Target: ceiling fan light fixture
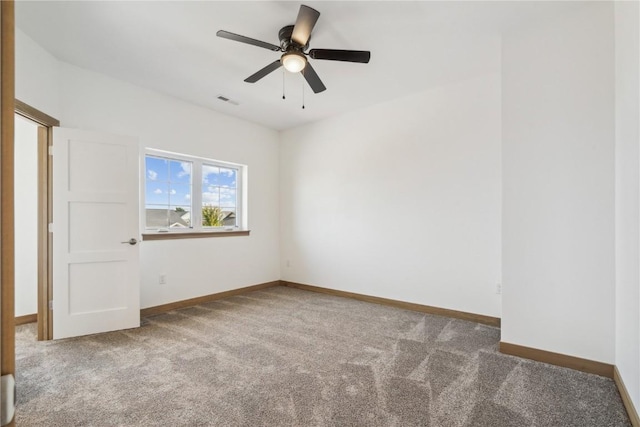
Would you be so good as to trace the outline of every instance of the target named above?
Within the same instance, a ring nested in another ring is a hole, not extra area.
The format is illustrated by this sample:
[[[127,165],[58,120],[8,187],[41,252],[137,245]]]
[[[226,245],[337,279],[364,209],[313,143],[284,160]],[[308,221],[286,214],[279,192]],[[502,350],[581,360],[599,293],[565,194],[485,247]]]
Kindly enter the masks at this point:
[[[292,51],[286,53],[282,55],[281,60],[282,64],[287,71],[294,73],[300,72],[305,68],[307,61],[306,57],[301,53],[296,51]]]

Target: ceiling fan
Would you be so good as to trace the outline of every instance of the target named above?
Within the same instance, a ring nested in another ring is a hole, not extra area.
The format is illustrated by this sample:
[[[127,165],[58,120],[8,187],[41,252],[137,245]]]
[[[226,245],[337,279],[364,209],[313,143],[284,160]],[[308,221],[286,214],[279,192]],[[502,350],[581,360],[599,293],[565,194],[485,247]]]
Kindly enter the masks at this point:
[[[307,57],[314,59],[364,63],[368,63],[370,59],[370,51],[364,51],[328,49],[312,49],[307,52],[312,31],[320,15],[318,11],[305,5],[301,5],[295,24],[283,27],[279,32],[280,46],[221,30],[215,34],[220,37],[248,44],[283,53],[279,59],[268,65],[244,80],[249,83],[254,83],[282,66],[288,71],[294,73],[301,72],[314,93],[318,93],[327,89],[309,62]]]

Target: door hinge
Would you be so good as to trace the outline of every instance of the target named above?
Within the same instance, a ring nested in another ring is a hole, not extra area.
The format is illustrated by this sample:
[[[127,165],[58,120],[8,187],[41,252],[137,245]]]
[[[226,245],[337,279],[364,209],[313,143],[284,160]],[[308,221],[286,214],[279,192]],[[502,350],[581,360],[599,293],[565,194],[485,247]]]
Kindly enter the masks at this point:
[[[53,156],[53,146],[48,146],[48,154],[49,156]]]
[[[0,394],[1,398],[0,413],[0,425],[4,426],[8,424],[13,420],[15,412],[16,391],[14,375],[10,374],[1,376]]]
[[[49,303],[49,310],[53,310],[53,300],[50,300]]]
[[[48,232],[52,233],[53,231],[53,223],[48,223]]]

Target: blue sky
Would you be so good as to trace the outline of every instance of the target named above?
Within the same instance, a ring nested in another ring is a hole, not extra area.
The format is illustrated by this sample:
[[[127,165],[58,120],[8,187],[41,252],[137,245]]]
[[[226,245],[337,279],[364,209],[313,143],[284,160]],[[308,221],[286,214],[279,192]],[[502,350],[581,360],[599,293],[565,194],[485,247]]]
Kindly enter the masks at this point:
[[[191,162],[165,159],[157,157],[146,156],[145,175],[145,202],[146,208],[167,208],[173,209],[180,207],[186,210],[190,210],[192,193],[191,195],[192,166]],[[217,167],[218,166],[203,165],[202,199],[203,205],[221,206],[225,210],[231,210],[235,208],[237,175],[236,170]]]

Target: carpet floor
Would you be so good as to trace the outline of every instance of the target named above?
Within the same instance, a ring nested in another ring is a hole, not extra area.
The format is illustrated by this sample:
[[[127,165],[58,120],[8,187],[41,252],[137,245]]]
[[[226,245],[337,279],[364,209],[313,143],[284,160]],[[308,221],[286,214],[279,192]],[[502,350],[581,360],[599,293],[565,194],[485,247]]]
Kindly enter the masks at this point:
[[[143,319],[142,328],[56,341],[36,342],[34,324],[19,326],[16,333],[17,392],[17,426],[460,426],[601,426],[630,426],[613,380],[498,353],[500,329],[473,323],[283,287],[276,287]]]

